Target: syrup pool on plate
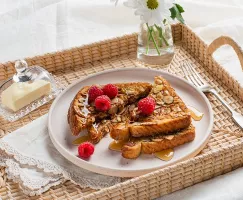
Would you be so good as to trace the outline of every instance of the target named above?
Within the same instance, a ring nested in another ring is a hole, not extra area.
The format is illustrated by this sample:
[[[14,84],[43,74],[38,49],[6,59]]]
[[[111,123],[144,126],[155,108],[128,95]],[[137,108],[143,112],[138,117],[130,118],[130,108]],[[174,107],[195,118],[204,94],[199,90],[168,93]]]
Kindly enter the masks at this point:
[[[117,141],[112,141],[109,146],[109,149],[115,151],[121,151],[122,148],[124,144],[124,142],[119,141],[121,142]]]
[[[187,106],[191,115],[192,118],[196,121],[200,121],[203,117],[204,113],[201,112],[195,108],[191,106]]]
[[[172,149],[168,149],[158,152],[154,153],[154,156],[164,161],[168,161],[172,159],[174,154],[174,150]]]
[[[89,135],[84,135],[76,139],[71,143],[74,145],[79,145],[84,142],[90,141],[90,139]]]

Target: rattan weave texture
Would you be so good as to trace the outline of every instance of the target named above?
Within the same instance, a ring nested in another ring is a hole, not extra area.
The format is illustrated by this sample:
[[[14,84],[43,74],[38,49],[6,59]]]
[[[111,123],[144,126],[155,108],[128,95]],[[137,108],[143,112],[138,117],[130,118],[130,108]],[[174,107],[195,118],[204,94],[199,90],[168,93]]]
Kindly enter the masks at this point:
[[[40,199],[44,200],[49,199],[114,199],[150,199],[158,197],[203,181],[218,175],[231,171],[236,168],[241,167],[243,163],[243,141],[241,137],[243,133],[234,123],[229,114],[218,100],[209,94],[208,96],[214,111],[214,129],[210,141],[200,154],[194,158],[140,177],[130,179],[112,187],[98,191],[88,188],[80,188],[69,181],[62,185],[54,187],[40,196],[36,197],[29,197],[23,194],[17,184],[7,180],[3,169],[0,169],[0,195],[2,199]],[[48,71],[53,73],[65,87],[69,84],[88,75],[101,71],[114,68],[135,67],[150,67],[136,61],[137,38],[137,34],[132,34],[117,38],[67,50],[26,59],[29,65],[37,64],[45,67]],[[243,55],[241,50],[235,42],[229,38],[223,37],[212,43],[209,47],[195,34],[187,26],[175,25],[172,27],[174,39],[176,46],[176,53],[170,65],[165,70],[182,77],[182,73],[179,65],[186,60],[192,63],[195,68],[201,75],[206,80],[213,85],[222,97],[237,111],[243,113],[243,108],[242,104],[243,96],[243,90],[238,82],[233,79],[212,57],[212,53],[221,45],[226,44],[232,45],[243,65]],[[17,122],[9,123],[2,118],[0,120],[0,137],[26,124],[44,114],[47,113],[51,103],[43,106]],[[0,81],[10,77],[14,72],[14,62],[0,64]],[[161,69],[165,66],[153,66],[153,68]]]

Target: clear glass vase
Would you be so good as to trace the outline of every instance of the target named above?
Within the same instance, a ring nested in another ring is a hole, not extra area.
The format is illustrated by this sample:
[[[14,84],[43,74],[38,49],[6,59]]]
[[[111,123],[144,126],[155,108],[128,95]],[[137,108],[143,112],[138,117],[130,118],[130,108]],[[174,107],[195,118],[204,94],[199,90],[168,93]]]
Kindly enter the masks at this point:
[[[147,64],[158,65],[165,65],[170,63],[174,55],[173,39],[172,35],[171,26],[166,20],[163,27],[160,27],[156,25],[150,26],[149,26],[145,23],[141,24],[140,27],[140,31],[138,37],[138,56],[137,54],[138,60],[139,60]]]

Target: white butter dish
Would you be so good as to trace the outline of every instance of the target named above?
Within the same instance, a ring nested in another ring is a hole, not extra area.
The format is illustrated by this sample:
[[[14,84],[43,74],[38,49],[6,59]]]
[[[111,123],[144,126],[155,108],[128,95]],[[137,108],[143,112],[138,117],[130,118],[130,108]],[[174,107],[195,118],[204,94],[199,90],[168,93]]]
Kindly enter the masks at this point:
[[[39,66],[34,66],[28,67],[27,63],[23,60],[20,60],[15,63],[16,73],[15,75],[2,83],[0,83],[0,115],[4,118],[9,121],[15,121],[21,118],[26,115],[32,111],[45,104],[54,98],[61,93],[62,89],[57,83],[53,76],[46,70]]]

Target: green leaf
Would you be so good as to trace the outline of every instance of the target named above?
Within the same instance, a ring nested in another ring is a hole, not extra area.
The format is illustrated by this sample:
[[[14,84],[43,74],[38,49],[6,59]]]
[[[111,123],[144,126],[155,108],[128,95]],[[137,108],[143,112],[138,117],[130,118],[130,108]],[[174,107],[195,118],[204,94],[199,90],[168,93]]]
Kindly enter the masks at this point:
[[[171,18],[174,19],[176,18],[176,10],[174,6],[173,7],[169,9],[171,13]]]
[[[175,4],[175,5],[180,13],[181,13],[185,12],[182,6],[178,4]]]
[[[183,24],[184,24],[184,20],[181,14],[181,13],[185,12],[183,8],[183,7],[178,4],[174,4],[174,5],[173,7],[169,9],[171,13],[171,17],[172,19],[176,19]]]

